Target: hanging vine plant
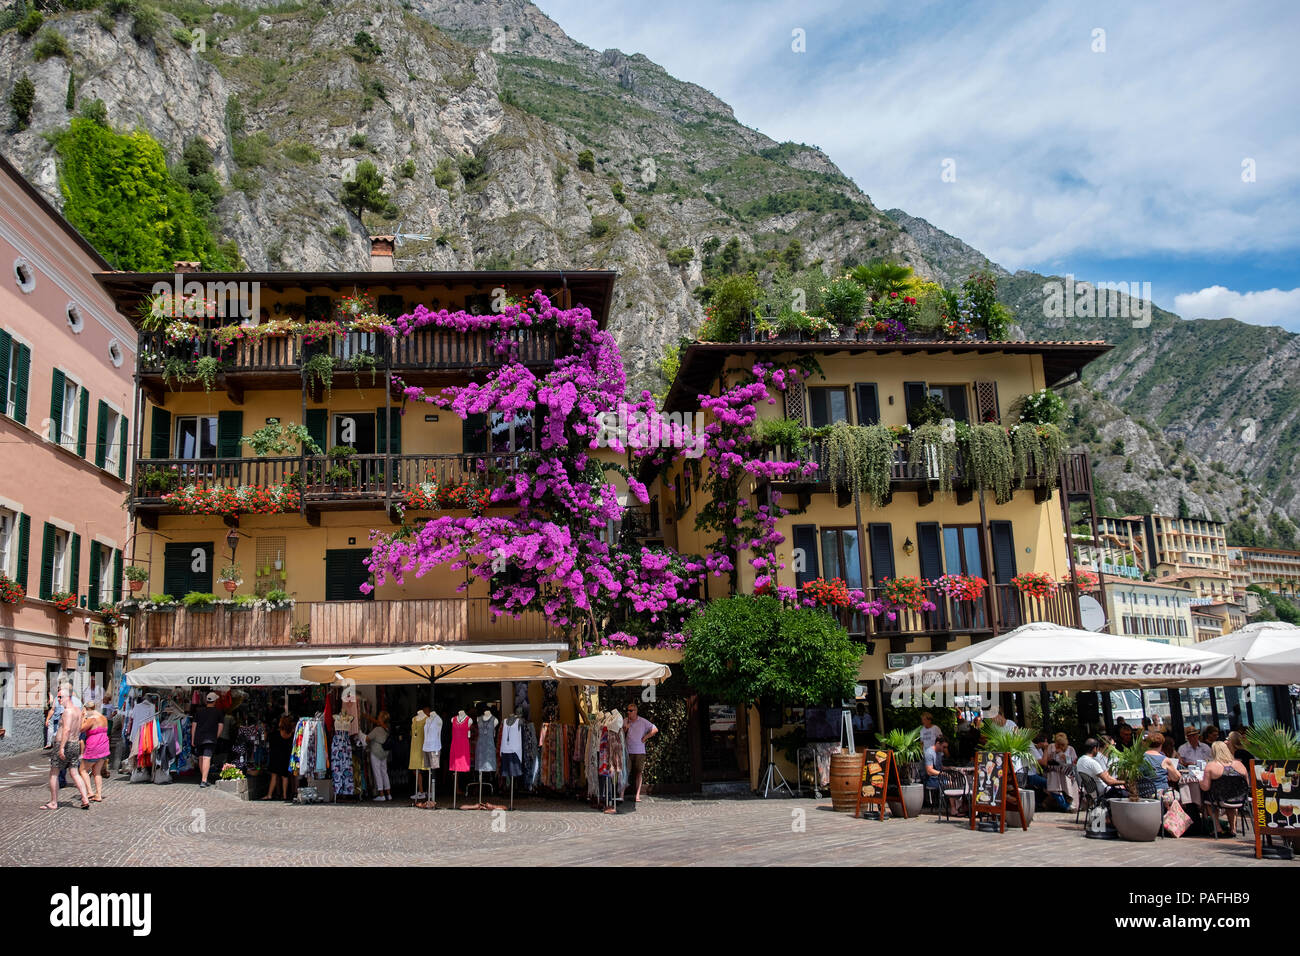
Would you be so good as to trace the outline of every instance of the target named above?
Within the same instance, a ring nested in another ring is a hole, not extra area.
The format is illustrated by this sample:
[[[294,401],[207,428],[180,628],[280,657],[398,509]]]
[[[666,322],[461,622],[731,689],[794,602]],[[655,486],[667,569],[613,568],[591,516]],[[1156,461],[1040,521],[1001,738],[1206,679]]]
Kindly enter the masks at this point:
[[[832,488],[845,488],[856,498],[865,493],[875,505],[882,503],[890,494],[896,442],[895,437],[888,427],[882,425],[854,426],[838,421],[829,431],[824,439],[822,467]]]
[[[968,461],[971,481],[981,490],[993,490],[997,503],[1003,503],[1010,500],[1015,482],[1015,468],[1011,443],[1007,432],[1002,426],[992,423],[973,425],[970,430]]]
[[[940,493],[951,492],[953,477],[955,473],[957,452],[955,440],[945,440],[945,430],[941,425],[928,424],[917,427],[913,430],[909,447],[909,470],[913,476],[937,481]]]
[[[314,394],[318,384],[323,391],[323,396],[327,401],[332,393],[332,381],[335,368],[335,361],[332,355],[322,352],[311,356],[302,364],[302,374],[309,390]]]
[[[1037,425],[1024,422],[1010,428],[1009,436],[1013,454],[1013,469],[1017,483],[1022,484],[1028,476],[1043,477],[1053,488],[1057,484],[1061,459],[1068,447],[1068,443],[1060,429],[1052,424]]]
[[[370,370],[371,387],[376,386],[377,376],[377,359],[373,354],[359,350],[347,360],[347,366],[353,372],[356,388],[361,389],[361,376],[363,371]]]

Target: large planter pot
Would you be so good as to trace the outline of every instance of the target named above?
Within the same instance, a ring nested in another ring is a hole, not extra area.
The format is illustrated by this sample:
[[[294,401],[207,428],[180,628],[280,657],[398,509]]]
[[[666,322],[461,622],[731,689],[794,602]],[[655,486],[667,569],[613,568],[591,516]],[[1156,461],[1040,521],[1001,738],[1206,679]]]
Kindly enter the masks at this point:
[[[1028,824],[1032,822],[1036,806],[1036,791],[1021,789],[1019,792],[1019,797],[1024,814],[1025,823]]]
[[[902,816],[902,809],[906,808],[908,819],[914,819],[919,817],[924,806],[924,784],[905,784],[901,787],[903,799],[902,803],[895,801],[887,802],[891,812],[894,816]]]
[[[1134,842],[1153,842],[1158,834],[1162,818],[1161,801],[1153,799],[1143,799],[1136,801],[1122,798],[1111,800],[1108,804],[1114,826],[1122,838]]]
[[[862,750],[852,754],[832,754],[830,764],[830,793],[832,801],[832,809],[837,812],[855,812],[857,805],[866,753]]]
[[[215,782],[217,789],[226,792],[235,794],[239,796],[243,799],[249,799],[248,792],[248,779],[224,780],[219,779]]]

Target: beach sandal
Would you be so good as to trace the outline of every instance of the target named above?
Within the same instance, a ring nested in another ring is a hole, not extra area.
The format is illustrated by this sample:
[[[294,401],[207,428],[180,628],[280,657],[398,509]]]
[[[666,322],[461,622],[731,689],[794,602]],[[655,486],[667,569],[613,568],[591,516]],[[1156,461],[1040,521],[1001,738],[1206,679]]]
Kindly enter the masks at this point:
[[[41,805],[41,809],[54,811],[53,810],[58,810],[59,806],[57,803],[52,804],[48,802]]]
[[[102,803],[103,801],[102,797],[98,796],[93,796],[89,798],[93,802],[98,802]]]

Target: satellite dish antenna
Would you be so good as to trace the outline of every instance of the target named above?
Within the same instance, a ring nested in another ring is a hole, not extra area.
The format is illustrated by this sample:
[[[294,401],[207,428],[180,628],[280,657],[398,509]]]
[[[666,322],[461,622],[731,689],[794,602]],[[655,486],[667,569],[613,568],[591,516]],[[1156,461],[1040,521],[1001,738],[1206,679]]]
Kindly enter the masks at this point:
[[[1106,615],[1103,607],[1096,599],[1088,595],[1084,595],[1079,598],[1079,604],[1081,615],[1081,621],[1083,629],[1099,633],[1106,625]]]

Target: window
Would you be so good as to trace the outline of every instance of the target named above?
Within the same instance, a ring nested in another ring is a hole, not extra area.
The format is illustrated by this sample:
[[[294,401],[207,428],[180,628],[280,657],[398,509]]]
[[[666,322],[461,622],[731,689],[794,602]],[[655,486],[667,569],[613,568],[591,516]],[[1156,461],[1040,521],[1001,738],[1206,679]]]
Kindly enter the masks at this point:
[[[30,359],[30,350],[12,337],[9,333],[0,330],[0,413],[24,424],[26,420],[27,394]]]
[[[53,535],[52,568],[51,586],[53,592],[59,592],[67,590],[67,579],[70,563],[68,555],[69,534],[61,529],[55,528]]]
[[[113,473],[117,473],[120,450],[120,433],[122,422],[122,416],[116,411],[101,403],[101,413],[105,422],[100,430],[101,448],[96,451],[97,460],[102,460],[101,467]]]
[[[910,422],[913,410],[926,401],[933,400],[943,405],[947,415],[957,421],[970,421],[968,394],[968,386],[964,384],[946,385],[942,384],[929,384],[922,382],[904,382],[904,393],[906,409]]]
[[[175,457],[179,459],[197,460],[217,457],[217,428],[218,420],[216,416],[185,416],[176,418],[175,443]]]
[[[69,302],[66,308],[67,319],[69,326],[73,332],[78,334],[82,332],[84,328],[84,320],[79,309],[75,303]]]
[[[374,412],[367,413],[346,413],[334,415],[331,446],[349,446],[355,449],[358,454],[367,454],[372,455],[376,453],[376,417]]]
[[[824,575],[826,579],[842,578],[850,588],[859,588],[863,586],[857,530],[851,528],[833,529],[822,528],[820,532]]]
[[[62,414],[62,419],[60,427],[63,444],[68,445],[74,444],[77,427],[76,416],[78,404],[79,387],[75,382],[65,381],[64,386],[64,396]]]
[[[848,388],[811,387],[807,389],[809,405],[810,420],[812,427],[824,427],[841,421],[850,422]]]
[[[943,530],[945,574],[965,574],[978,577],[986,577],[984,567],[980,542],[980,527],[973,525],[967,526],[945,526]]]
[[[30,264],[24,258],[18,258],[14,264],[14,278],[22,292],[30,294],[34,289],[36,284],[35,274]]]
[[[16,513],[7,509],[0,508],[0,572],[12,577],[15,571],[17,544],[17,529],[18,517]]]
[[[508,453],[536,449],[536,432],[532,416],[525,414],[518,415],[511,421],[507,421],[501,413],[493,412],[490,418],[491,426],[490,430],[492,451],[498,453]]]
[[[124,355],[120,343],[115,339],[110,341],[108,348],[108,352],[110,360],[115,367],[121,367],[124,361]]]

